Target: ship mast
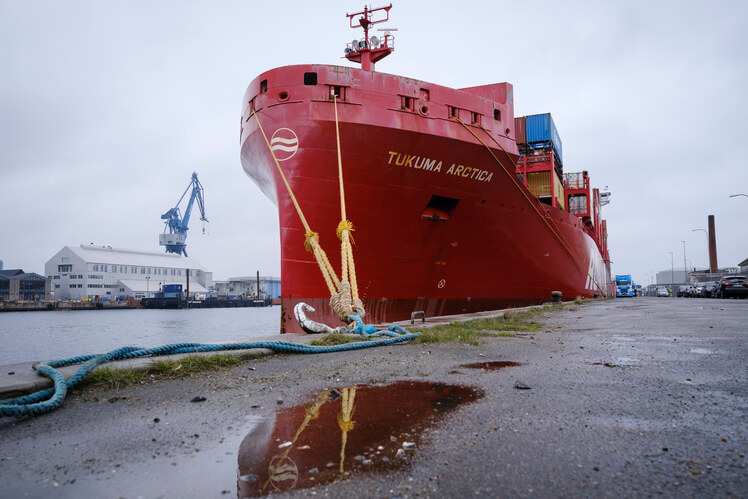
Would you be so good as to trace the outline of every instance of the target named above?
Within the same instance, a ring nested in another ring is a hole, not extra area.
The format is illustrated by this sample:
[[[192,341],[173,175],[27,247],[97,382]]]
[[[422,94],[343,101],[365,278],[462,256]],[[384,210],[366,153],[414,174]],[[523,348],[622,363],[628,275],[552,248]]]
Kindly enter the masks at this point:
[[[389,33],[396,29],[386,30],[382,39],[375,36],[369,37],[369,30],[372,25],[388,21],[389,19],[389,11],[392,7],[392,3],[391,5],[372,9],[366,5],[363,11],[351,14],[345,14],[349,19],[350,27],[354,29],[360,27],[364,29],[364,38],[361,40],[354,39],[351,43],[347,44],[345,51],[345,56],[349,61],[360,63],[363,70],[370,71],[374,71],[374,63],[382,59],[394,51],[394,37]],[[375,13],[384,11],[384,14],[378,14],[375,18]],[[356,16],[361,16],[357,20]]]

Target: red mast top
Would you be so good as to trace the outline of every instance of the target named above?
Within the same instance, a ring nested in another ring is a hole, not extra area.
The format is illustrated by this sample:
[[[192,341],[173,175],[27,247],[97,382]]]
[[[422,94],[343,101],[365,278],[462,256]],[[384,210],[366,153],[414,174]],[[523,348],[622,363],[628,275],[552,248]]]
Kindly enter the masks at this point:
[[[349,60],[355,62],[360,63],[363,70],[374,71],[374,63],[382,59],[394,51],[394,37],[386,30],[385,34],[381,39],[375,36],[369,37],[368,33],[370,26],[389,20],[389,11],[392,7],[392,3],[388,6],[372,9],[366,6],[363,11],[352,14],[345,14],[349,19],[351,29],[352,28],[362,27],[364,31],[364,38],[360,41],[354,39],[351,43],[347,44],[345,51],[345,57]],[[384,11],[384,17],[374,18],[374,13],[380,11]],[[356,20],[356,24],[353,23],[356,16],[362,16]]]

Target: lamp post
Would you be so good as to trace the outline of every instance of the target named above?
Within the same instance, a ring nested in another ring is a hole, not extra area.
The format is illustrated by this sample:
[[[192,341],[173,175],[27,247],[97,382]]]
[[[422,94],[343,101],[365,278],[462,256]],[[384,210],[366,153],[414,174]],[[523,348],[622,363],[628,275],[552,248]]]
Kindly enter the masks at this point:
[[[671,288],[671,294],[674,287],[674,267],[673,252],[670,252],[671,256],[671,285],[670,290]]]
[[[149,298],[149,284],[150,276],[146,276],[147,288],[146,298]]]
[[[686,253],[686,242],[683,240],[680,241],[683,243],[684,257],[684,284],[687,284],[688,279],[687,278],[687,272]]]

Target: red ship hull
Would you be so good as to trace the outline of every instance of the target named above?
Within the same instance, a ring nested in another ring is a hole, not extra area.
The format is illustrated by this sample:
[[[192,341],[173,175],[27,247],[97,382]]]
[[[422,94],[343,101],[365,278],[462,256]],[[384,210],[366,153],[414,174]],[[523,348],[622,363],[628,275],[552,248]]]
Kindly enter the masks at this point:
[[[243,169],[278,206],[281,240],[282,332],[301,332],[291,313],[296,304],[303,301],[317,309],[311,318],[334,327],[340,325],[329,305],[329,293],[313,255],[304,249],[305,231],[276,168],[268,143],[257,125],[258,119],[269,141],[275,135],[274,151],[311,229],[320,234],[320,242],[336,269],[340,269],[340,244],[334,233],[341,218],[335,122],[335,105],[338,113],[347,217],[354,225],[354,254],[359,288],[370,324],[408,319],[415,310],[432,317],[548,302],[552,291],[561,291],[566,298],[602,296],[609,276],[598,245],[574,214],[540,203],[516,178],[517,147],[513,141],[511,84],[456,90],[386,74],[329,66],[292,66],[269,71],[256,79],[247,90],[240,141]],[[318,84],[305,84],[306,75],[313,73]],[[339,92],[337,105],[329,97],[331,92]],[[455,112],[465,124],[453,119]]]

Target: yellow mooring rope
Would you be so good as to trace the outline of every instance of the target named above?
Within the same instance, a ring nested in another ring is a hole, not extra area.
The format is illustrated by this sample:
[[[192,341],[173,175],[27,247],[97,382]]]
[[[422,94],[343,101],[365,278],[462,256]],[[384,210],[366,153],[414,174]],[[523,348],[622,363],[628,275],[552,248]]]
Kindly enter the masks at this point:
[[[364,305],[359,297],[352,248],[353,239],[351,233],[354,229],[352,223],[347,220],[346,213],[342,166],[342,161],[336,99],[334,99],[337,149],[341,210],[341,221],[337,228],[337,234],[341,242],[341,258],[342,270],[341,279],[338,278],[333,267],[319,242],[319,235],[311,230],[282,169],[272,149],[260,122],[257,111],[253,113],[263,137],[305,230],[305,250],[312,252],[318,264],[331,296],[330,301],[331,306],[340,320],[347,323],[351,321],[349,317],[357,312],[362,319],[365,315]]]
[[[590,273],[583,265],[573,250],[569,247],[561,233],[550,223],[552,222],[546,214],[541,213],[536,199],[528,197],[524,190],[520,188],[516,178],[503,164],[486,143],[477,136],[459,117],[453,116],[452,118],[459,122],[465,129],[485,147],[502,169],[509,177],[517,188],[534,208],[536,212],[545,223],[549,229],[571,256],[582,272],[586,274],[604,296],[608,296]],[[486,128],[479,124],[478,126],[500,147],[507,157],[509,157],[508,153]]]
[[[340,141],[340,135],[336,96],[334,100],[337,153],[341,216],[341,220],[336,231],[337,235],[341,242],[341,285],[339,293],[331,297],[331,305],[342,321],[348,322],[348,317],[358,312],[361,318],[365,317],[365,312],[363,304],[359,297],[352,246],[353,242],[352,232],[353,224],[347,218],[346,211],[345,192],[343,178],[342,159]]]
[[[261,125],[257,112],[255,110],[254,114],[259,128],[287,190],[294,206],[305,230],[305,246],[306,250],[312,252],[319,266],[331,295],[336,294],[340,287],[340,282],[333,268],[319,242],[319,235],[311,230],[281,167],[272,149],[265,133]]]

